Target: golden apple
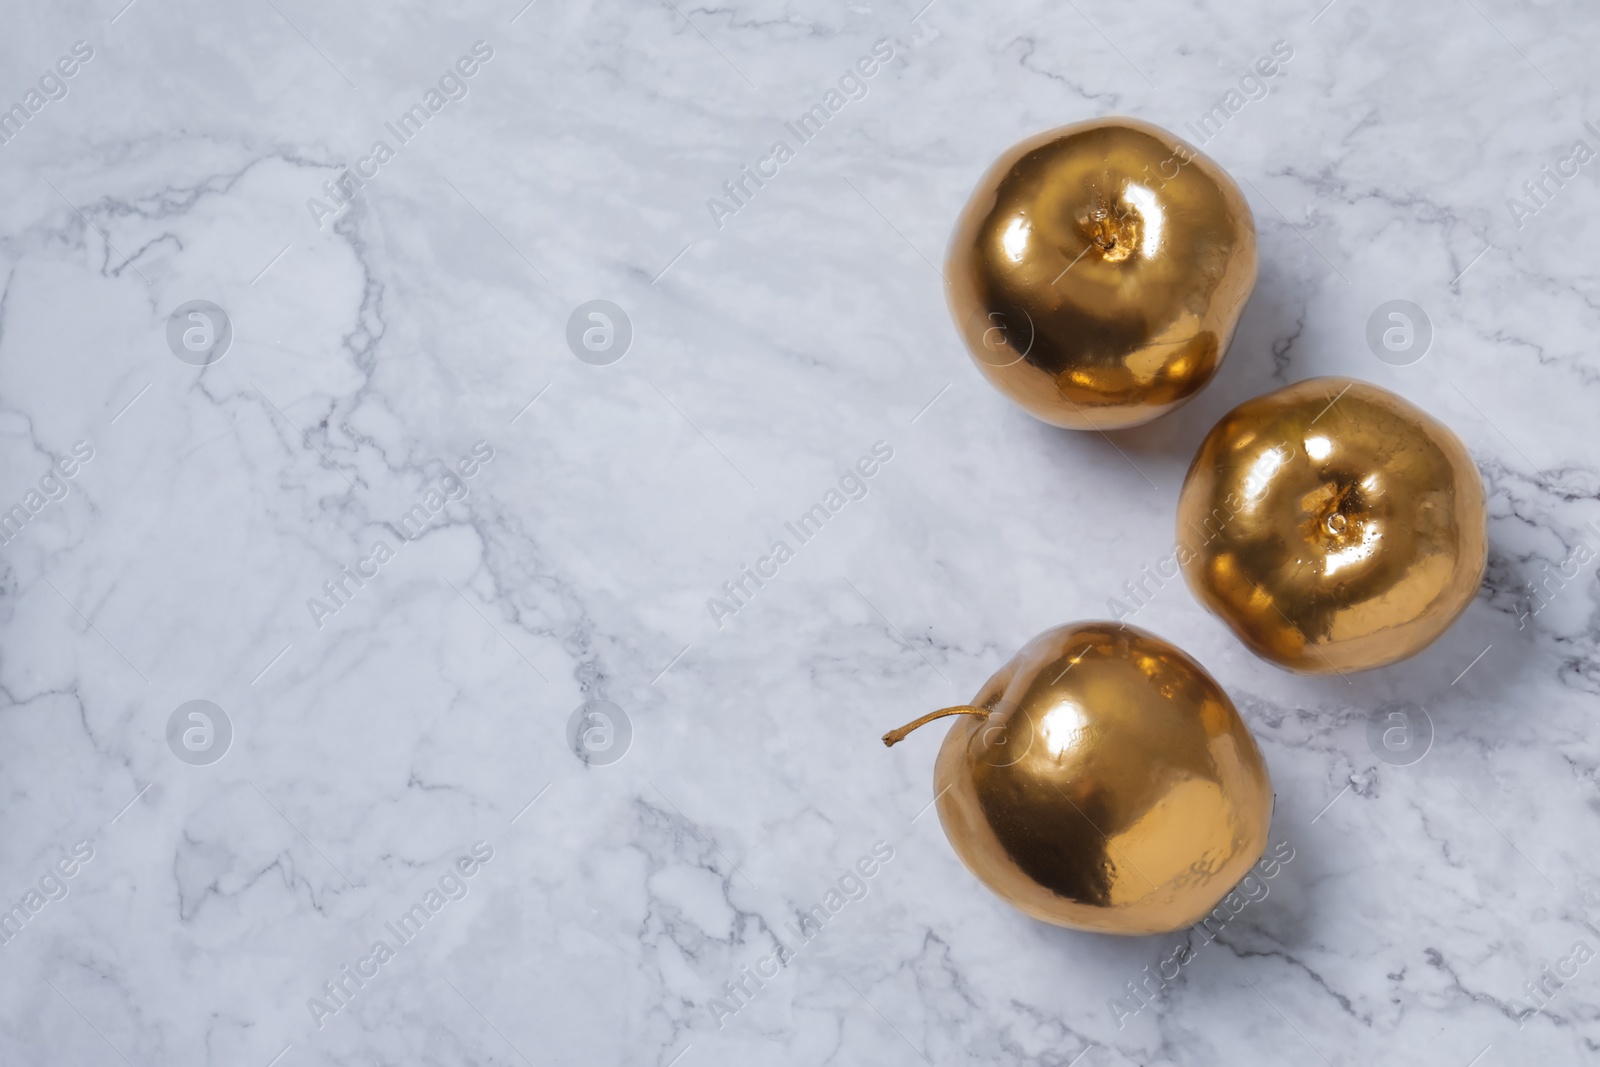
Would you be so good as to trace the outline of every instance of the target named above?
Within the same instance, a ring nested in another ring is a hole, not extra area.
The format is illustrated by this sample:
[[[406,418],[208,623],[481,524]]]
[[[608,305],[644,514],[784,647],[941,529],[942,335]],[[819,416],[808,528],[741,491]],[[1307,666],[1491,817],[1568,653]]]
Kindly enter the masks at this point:
[[[1266,846],[1273,796],[1267,769],[1252,735],[1225,693],[1198,663],[1170,643],[1139,629],[1105,621],[1057,626],[1032,640],[985,684],[970,704],[936,711],[883,737],[890,746],[935,717],[959,716],[945,737],[934,771],[937,810],[946,835],[960,859],[989,889],[1033,918],[1076,929],[1132,935],[1173,931],[1202,919],[1247,874]]]
[[[1129,118],[1106,118],[1055,129],[1013,146],[990,168],[971,195],[951,238],[945,273],[947,297],[954,320],[981,372],[1002,392],[1040,420],[1067,428],[1105,430],[1142,424],[1186,402],[1210,381],[1221,362],[1257,275],[1256,237],[1252,215],[1240,190],[1219,166],[1177,137],[1153,125]]]
[[[1191,591],[1258,655],[1297,672],[1326,673],[1371,669],[1409,657],[1435,641],[1476,596],[1487,557],[1485,497],[1478,469],[1453,431],[1392,392],[1348,378],[1326,377],[1304,381],[1245,402],[1223,417],[1203,441],[1184,480],[1177,512],[1178,558]]]

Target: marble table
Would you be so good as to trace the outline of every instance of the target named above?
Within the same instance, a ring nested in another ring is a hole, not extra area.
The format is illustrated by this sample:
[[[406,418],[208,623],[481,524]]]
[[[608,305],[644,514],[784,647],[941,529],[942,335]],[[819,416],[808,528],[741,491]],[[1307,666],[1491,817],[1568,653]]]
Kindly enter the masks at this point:
[[[369,3],[74,1],[6,10],[0,131],[0,1063],[57,1065],[606,1064],[1498,1065],[1593,1063],[1600,1040],[1600,827],[1596,551],[1600,551],[1597,20],[1578,2],[927,3]],[[1217,933],[1114,940],[1039,925],[994,898],[958,863],[929,808],[936,728],[886,753],[878,735],[924,711],[965,699],[1032,634],[1059,622],[1100,616],[1172,548],[1174,497],[1193,448],[1221,412],[1263,390],[1331,372],[1394,389],[1456,429],[1481,467],[1490,502],[1491,563],[1479,598],[1446,636],[1413,661],[1347,679],[1296,678],[1254,658],[1174,580],[1148,587],[1130,620],[1190,650],[1230,692],[1259,739],[1275,781],[1277,875]],[[1104,438],[1040,425],[985,385],[948,323],[938,269],[953,217],[986,164],[1013,141],[1056,124],[1121,112],[1186,135],[1239,179],[1260,229],[1261,277],[1219,377],[1170,418]],[[1369,321],[1404,300],[1416,339],[1399,353],[1368,344]],[[1397,704],[1416,709],[1404,754],[1375,741],[1372,724]]]

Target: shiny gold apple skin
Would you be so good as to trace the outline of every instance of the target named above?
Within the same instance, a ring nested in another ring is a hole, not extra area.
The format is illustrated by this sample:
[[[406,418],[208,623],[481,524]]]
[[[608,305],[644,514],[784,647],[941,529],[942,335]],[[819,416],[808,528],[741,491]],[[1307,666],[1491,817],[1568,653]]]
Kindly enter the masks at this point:
[[[1466,448],[1450,429],[1395,394],[1371,384],[1338,376],[1304,381],[1245,402],[1223,417],[1205,438],[1187,473],[1177,508],[1178,558],[1191,591],[1257,654],[1290,670],[1314,674],[1357,671],[1389,664],[1416,654],[1439,637],[1473,600],[1482,581],[1487,553],[1485,497],[1480,474]]]
[[[1106,118],[1058,128],[1018,144],[1001,156],[974,190],[954,230],[946,261],[946,291],[953,318],[980,370],[998,389],[1040,420],[1065,428],[1106,430],[1143,424],[1185,403],[1211,380],[1225,354],[1258,272],[1254,217],[1239,189],[1218,165],[1161,128],[1130,118]]]
[[[992,891],[1033,918],[1080,930],[1127,935],[1159,934],[1189,926],[1210,912],[1259,860],[1267,841],[1273,796],[1268,772],[1255,740],[1224,691],[1194,659],[1151,633],[1110,622],[1082,622],[1056,627],[1036,637],[982,687],[967,713],[956,719],[939,752],[934,778],[939,818],[961,861]]]

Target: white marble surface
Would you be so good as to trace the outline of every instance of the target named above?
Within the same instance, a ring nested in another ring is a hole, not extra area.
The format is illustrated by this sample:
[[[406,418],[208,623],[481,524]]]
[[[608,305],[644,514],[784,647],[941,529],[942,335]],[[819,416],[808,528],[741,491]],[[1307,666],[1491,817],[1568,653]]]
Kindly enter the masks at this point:
[[[108,2],[7,6],[0,102],[17,104],[81,40],[94,51],[0,150],[0,506],[20,505],[78,441],[93,453],[0,551],[0,901],[27,919],[0,951],[0,1062],[8,1064],[994,1064],[1576,1064],[1600,1047],[1600,963],[1583,963],[1539,1017],[1518,1021],[1525,984],[1600,937],[1596,565],[1577,546],[1600,547],[1597,162],[1518,224],[1506,201],[1600,125],[1596,15],[1580,2],[1172,2],[793,4],[577,3],[351,4]],[[1173,582],[1135,620],[1190,650],[1227,686],[1260,739],[1279,793],[1273,835],[1295,858],[1151,1006],[1122,1021],[1107,1003],[1184,938],[1100,939],[1027,921],[978,886],[926,815],[937,729],[886,753],[881,731],[969,694],[1032,633],[1064,620],[1103,616],[1122,583],[1169,551],[1176,486],[1203,431],[1240,399],[1316,373],[1347,373],[1395,389],[1451,424],[1470,446],[1491,491],[1491,565],[1482,596],[1440,643],[1409,663],[1346,680],[1301,680],[1256,660]],[[1218,380],[1178,415],[1109,440],[1037,425],[984,385],[948,325],[936,269],[953,217],[988,160],[1024,134],[1097,114],[1128,113],[1183,130],[1281,40],[1294,56],[1204,147],[1242,181],[1261,229],[1261,278]],[[720,628],[707,601],[880,440],[894,453],[853,501]],[[718,221],[706,205],[882,39],[894,57],[751,200]],[[306,206],[480,40],[493,55],[322,229]],[[711,1004],[879,841],[893,858],[731,1019]],[[1405,368],[1380,363],[1363,340],[1371,310],[1400,297],[1422,305],[1436,330],[1429,355]],[[1366,743],[1367,716],[1392,699],[1426,706],[1437,736],[1421,763],[1390,767]],[[635,338],[620,363],[589,366],[566,348],[568,314],[596,297],[625,307]],[[625,709],[634,738],[620,763],[587,766],[566,745],[568,716],[596,697]],[[233,347],[202,369],[167,350],[167,315],[197,298],[227,309]],[[234,735],[220,762],[186,765],[166,741],[173,709],[196,698],[223,708]],[[389,530],[478,442],[493,451],[413,543]],[[383,539],[399,550],[319,629],[306,601]],[[1527,621],[1525,585],[1570,559],[1577,576]],[[437,912],[404,943],[388,927],[444,882]],[[346,966],[377,972],[340,1007],[322,991]]]

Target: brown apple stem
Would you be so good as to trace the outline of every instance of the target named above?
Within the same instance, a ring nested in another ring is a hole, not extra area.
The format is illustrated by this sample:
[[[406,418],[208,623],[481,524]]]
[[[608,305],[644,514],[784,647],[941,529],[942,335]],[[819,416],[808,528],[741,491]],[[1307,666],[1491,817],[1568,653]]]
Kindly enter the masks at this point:
[[[989,710],[968,705],[962,705],[941,709],[927,714],[903,726],[885,733],[882,739],[886,747],[890,747],[902,740],[913,731],[938,718],[960,714],[974,715],[985,718],[990,714]]]

